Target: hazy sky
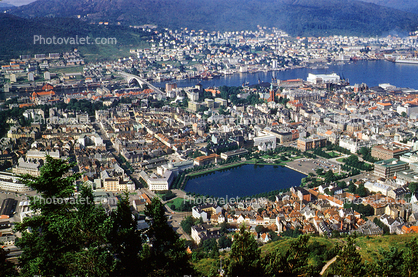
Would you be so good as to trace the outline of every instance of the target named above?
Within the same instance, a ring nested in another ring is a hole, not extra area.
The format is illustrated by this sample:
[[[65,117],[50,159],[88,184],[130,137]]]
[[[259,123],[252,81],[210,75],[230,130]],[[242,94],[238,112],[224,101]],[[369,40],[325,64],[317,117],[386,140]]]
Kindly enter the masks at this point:
[[[2,2],[11,4],[17,6],[25,5],[35,1],[36,0],[3,0]]]

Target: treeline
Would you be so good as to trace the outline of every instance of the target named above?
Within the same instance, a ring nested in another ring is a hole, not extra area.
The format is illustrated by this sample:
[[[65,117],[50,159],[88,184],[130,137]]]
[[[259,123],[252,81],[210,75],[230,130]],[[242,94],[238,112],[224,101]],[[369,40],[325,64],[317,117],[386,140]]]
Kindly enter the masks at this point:
[[[352,203],[347,203],[343,205],[345,209],[352,209],[357,212],[365,216],[370,216],[374,215],[374,210],[372,206],[368,205]]]
[[[341,169],[344,170],[348,172],[350,172],[351,176],[356,175],[361,173],[361,171],[359,169],[349,166],[345,164],[343,165],[341,165]]]
[[[83,99],[79,100],[75,99],[71,99],[69,103],[67,104],[63,102],[60,102],[55,105],[58,109],[69,110],[79,112],[87,112],[90,116],[94,116],[96,110],[101,110],[109,107],[103,107],[103,102],[101,101],[92,102],[88,100]]]
[[[334,144],[328,144],[326,147],[327,151],[335,150],[335,151],[345,154],[349,155],[350,154],[352,153],[349,150],[339,146],[340,145]]]
[[[324,158],[328,159],[332,158],[332,156],[324,151],[320,148],[316,148],[313,152],[313,154],[318,155],[316,156],[320,156]]]
[[[371,156],[371,149],[367,147],[362,147],[357,153],[362,156],[362,159],[371,163],[374,163],[378,161],[378,159]]]
[[[175,276],[192,275],[194,271],[184,243],[167,223],[164,206],[157,198],[153,198],[150,204],[146,205],[145,214],[149,227],[142,230],[137,230],[137,217],[131,211],[128,192],[121,196],[118,202],[116,210],[107,213],[103,207],[95,205],[93,194],[90,188],[86,186],[81,186],[78,196],[74,196],[74,183],[81,177],[80,173],[68,175],[69,170],[75,166],[64,161],[47,156],[46,163],[42,168],[39,178],[28,175],[22,177],[23,182],[38,193],[39,197],[30,198],[30,209],[40,212],[16,225],[16,231],[22,234],[21,238],[16,240],[16,244],[22,251],[19,261],[18,268],[6,260],[6,252],[0,247],[0,276],[33,276],[37,275],[56,276],[137,276],[139,271],[141,276]],[[40,199],[52,199],[44,202]]]
[[[284,193],[290,191],[290,188],[284,188],[282,189],[272,190],[272,191],[261,193],[256,194],[248,196],[239,197],[238,201],[245,201],[249,199],[267,198],[271,201],[275,201],[276,199],[276,195],[279,195]]]
[[[296,238],[287,238],[285,242],[279,242],[280,247],[275,248],[269,247],[268,254],[262,255],[252,234],[242,228],[235,234],[229,255],[221,258],[224,272],[230,276],[319,276],[321,271],[327,262],[335,258],[334,262],[327,268],[322,276],[367,276],[371,277],[382,276],[415,276],[415,264],[418,260],[418,243],[416,238],[412,239],[404,250],[395,247],[388,249],[379,249],[380,258],[370,262],[366,262],[359,252],[356,242],[357,238],[353,235],[343,239],[342,244],[329,245],[308,235],[300,235]],[[213,260],[210,269],[205,272],[207,276],[218,276],[216,271],[219,267],[220,258]]]
[[[234,105],[242,104],[246,104],[253,105],[263,103],[264,101],[260,99],[258,94],[251,94],[246,98],[238,98],[238,94],[243,93],[242,87],[232,86],[220,86],[219,89],[221,98],[228,100]]]
[[[211,263],[211,268],[201,273],[206,276],[217,276],[221,258],[224,272],[230,276],[318,276],[328,261],[335,259],[326,269],[322,276],[365,276],[369,277],[384,276],[417,276],[415,269],[418,258],[418,243],[417,238],[411,239],[402,250],[396,247],[385,249],[380,248],[378,252],[373,254],[380,257],[366,262],[359,252],[356,235],[352,235],[343,239],[341,244],[330,245],[308,235],[300,235],[296,238],[287,238],[275,248],[269,247],[267,254],[262,255],[252,234],[242,228],[235,234],[229,255],[221,257],[216,259],[214,254],[211,258],[216,260]]]
[[[368,171],[373,170],[373,166],[364,162],[360,162],[357,156],[356,155],[352,155],[347,158],[343,159],[343,161],[346,165],[362,170]]]

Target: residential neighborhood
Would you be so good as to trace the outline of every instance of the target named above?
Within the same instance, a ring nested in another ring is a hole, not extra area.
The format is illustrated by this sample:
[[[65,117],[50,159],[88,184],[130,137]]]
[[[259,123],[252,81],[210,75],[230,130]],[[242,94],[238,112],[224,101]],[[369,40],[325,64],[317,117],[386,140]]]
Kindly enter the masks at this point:
[[[292,38],[281,31],[260,29],[255,32],[210,33],[190,30],[156,32],[149,48],[132,50],[130,57],[111,62],[85,62],[80,52],[24,55],[2,67],[3,90],[8,96],[0,105],[3,120],[0,161],[1,219],[1,241],[11,246],[15,238],[11,225],[34,213],[29,210],[28,196],[36,194],[18,180],[21,173],[39,177],[47,156],[76,163],[71,173],[80,173],[82,177],[74,185],[85,184],[93,189],[96,204],[104,206],[109,213],[116,209],[119,195],[128,192],[133,211],[142,216],[137,228],[145,228],[143,209],[155,196],[163,199],[170,223],[181,236],[198,244],[205,240],[221,237],[221,225],[232,233],[244,224],[261,244],[287,234],[314,234],[331,237],[356,233],[367,236],[416,233],[418,229],[417,183],[418,177],[418,91],[385,83],[370,87],[366,84],[353,84],[337,74],[309,74],[306,79],[273,80],[256,84],[244,84],[240,87],[225,86],[205,88],[200,82],[226,75],[264,71],[280,71],[298,68],[327,66],[329,62],[390,59],[411,55],[406,49],[417,45],[416,32],[407,38],[366,38],[337,36],[318,38]],[[188,179],[210,171],[222,170],[242,164],[257,164],[283,166],[305,174],[300,186],[287,187],[276,192],[262,191],[266,195],[226,203],[220,198],[214,201],[196,204],[204,195],[184,191]],[[189,232],[183,229],[180,222],[191,216],[194,223]],[[176,82],[187,78],[195,80],[195,86],[179,87]],[[161,88],[154,87],[153,83],[167,81]],[[66,72],[54,71],[65,67]]]

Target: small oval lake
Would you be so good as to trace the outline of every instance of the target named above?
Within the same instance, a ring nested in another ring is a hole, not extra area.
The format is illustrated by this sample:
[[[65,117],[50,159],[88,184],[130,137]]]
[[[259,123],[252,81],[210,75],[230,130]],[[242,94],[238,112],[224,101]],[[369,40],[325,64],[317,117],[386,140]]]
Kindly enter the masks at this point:
[[[269,165],[252,165],[243,165],[219,171],[212,172],[206,175],[202,175],[188,181],[184,190],[190,192],[217,197],[229,197],[227,198],[248,196],[280,189],[289,188],[293,186],[299,186],[302,178],[306,177],[306,175],[285,167]]]

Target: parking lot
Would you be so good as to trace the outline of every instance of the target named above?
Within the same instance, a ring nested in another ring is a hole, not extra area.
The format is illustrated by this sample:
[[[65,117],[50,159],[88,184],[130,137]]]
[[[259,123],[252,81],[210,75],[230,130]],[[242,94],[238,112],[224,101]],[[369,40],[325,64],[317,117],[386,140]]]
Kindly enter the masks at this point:
[[[3,205],[3,201],[8,198],[10,198],[14,199],[18,201],[14,215],[9,218],[9,221],[13,223],[14,222],[20,222],[20,215],[19,215],[21,208],[19,205],[20,202],[28,199],[28,194],[34,195],[35,193],[36,192],[22,193],[18,193],[6,191],[0,191],[0,205]]]
[[[309,175],[307,174],[312,173],[316,174],[316,169],[322,168],[324,172],[325,172],[331,169],[335,172],[339,172],[339,164],[337,163],[322,159],[308,159],[304,158],[287,163],[289,167],[290,167],[295,170],[303,173]]]

